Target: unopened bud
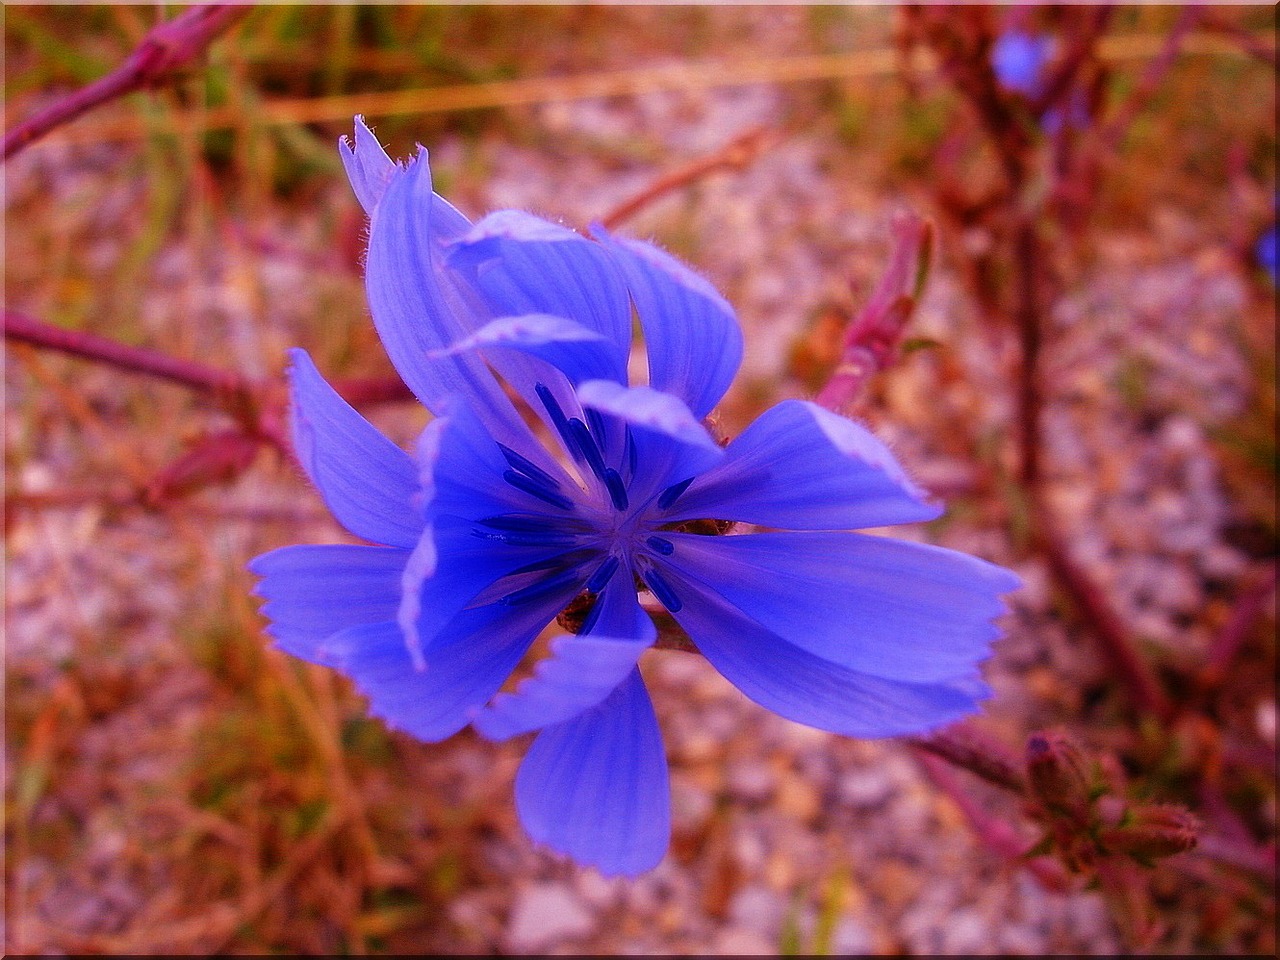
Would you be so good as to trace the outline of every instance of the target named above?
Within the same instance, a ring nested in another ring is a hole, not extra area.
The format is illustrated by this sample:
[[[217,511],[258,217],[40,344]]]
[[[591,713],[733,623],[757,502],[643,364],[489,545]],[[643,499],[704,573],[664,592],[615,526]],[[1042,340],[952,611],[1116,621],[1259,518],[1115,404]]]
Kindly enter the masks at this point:
[[[1120,826],[1103,828],[1098,834],[1099,843],[1109,852],[1129,854],[1141,859],[1165,857],[1192,850],[1197,844],[1198,823],[1190,813],[1181,807],[1166,805],[1142,805],[1131,808],[1124,822]]]
[[[1059,731],[1046,731],[1030,734],[1026,747],[1028,777],[1036,795],[1050,810],[1085,816],[1094,797],[1093,792],[1096,778],[1093,774],[1092,765],[1080,750],[1065,734]]]

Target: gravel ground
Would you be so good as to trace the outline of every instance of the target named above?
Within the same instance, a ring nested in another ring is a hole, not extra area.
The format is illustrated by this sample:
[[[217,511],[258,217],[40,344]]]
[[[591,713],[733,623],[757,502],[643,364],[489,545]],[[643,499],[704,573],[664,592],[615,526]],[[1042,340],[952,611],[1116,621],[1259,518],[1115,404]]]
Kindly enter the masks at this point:
[[[510,811],[510,783],[522,745],[492,746],[466,733],[443,747],[401,746],[420,761],[423,790],[451,785],[463,807],[490,805],[490,828],[474,838],[476,882],[451,897],[430,948],[443,952],[773,954],[788,940],[805,952],[828,920],[832,953],[1119,953],[1123,944],[1097,892],[1052,893],[984,848],[900,744],[853,741],[804,728],[757,709],[697,657],[662,651],[644,662],[672,763],[674,837],[670,856],[638,881],[609,880],[531,849]],[[62,859],[31,855],[10,882],[23,890],[23,946],[55,950],[78,937],[122,932],[154,905],[167,876],[130,870],[120,852],[149,836],[136,795],[162,786],[182,763],[211,693],[207,675],[175,639],[248,557],[272,545],[337,539],[311,494],[266,460],[233,487],[200,502],[298,515],[262,524],[118,513],[96,506],[38,512],[11,524],[7,537],[6,660],[11,684],[54,690],[61,666],[76,657],[106,657],[127,706],[91,718],[60,761],[55,787],[34,809],[35,824],[76,823]],[[1072,548],[1147,642],[1185,661],[1204,653],[1210,628],[1195,615],[1215,588],[1239,581],[1253,558],[1225,534],[1234,517],[1209,434],[1246,410],[1251,360],[1233,331],[1254,292],[1212,233],[1176,210],[1158,210],[1144,231],[1108,238],[1087,280],[1054,318],[1045,427],[1051,498],[1072,533]],[[651,206],[629,228],[673,243],[736,304],[748,341],[742,379],[723,412],[732,433],[765,401],[806,392],[788,357],[822,306],[848,303],[847,278],[864,291],[882,263],[890,214],[907,201],[862,186],[861,169],[824,128],[793,134],[740,174],[720,174]],[[778,90],[750,89],[532,107],[516,118],[540,133],[522,144],[494,134],[429,144],[437,170],[485,169],[458,186],[466,213],[510,204],[583,224],[652,180],[651,161],[622,162],[574,147],[593,140],[642,141],[670,167],[786,114],[789,101]],[[966,441],[947,434],[948,423],[997,440],[996,464],[1008,458],[1010,344],[979,315],[944,258],[913,330],[944,344],[939,351],[915,354],[878,383],[866,416],[926,485],[963,489],[976,470]],[[330,255],[314,218],[279,209],[263,220],[280,249],[252,260],[265,314],[243,295],[232,248],[194,261],[185,247],[163,252],[142,307],[148,330],[166,336],[193,302],[235,357],[267,372],[288,344],[314,341],[316,272],[305,265]],[[996,691],[986,722],[1012,742],[1042,723],[1068,721],[1107,675],[1086,638],[1060,618],[1043,564],[1019,558],[1004,531],[1007,511],[997,502],[940,527],[936,540],[1014,567],[1025,578],[987,674]],[[24,365],[7,366],[6,438],[10,489],[39,493],[84,475],[86,446],[103,470],[137,433],[106,440],[67,431],[62,398],[36,385]],[[130,203],[129,157],[99,153],[29,155],[7,172],[11,222],[42,183],[57,183],[72,233],[86,231],[111,263],[110,210]],[[132,408],[115,398],[110,374],[50,360],[49,369],[70,371],[105,423],[126,422]],[[1114,386],[1134,362],[1147,377],[1139,417]],[[376,418],[392,434],[407,440],[422,423],[414,410],[387,409]],[[1275,695],[1248,706],[1274,749]],[[352,206],[343,183],[316,199],[322,215]],[[19,295],[39,287],[33,268],[15,269],[10,284]],[[10,264],[38,239],[13,237]],[[195,421],[176,401],[165,401],[180,425]],[[6,746],[6,780],[17,759]]]

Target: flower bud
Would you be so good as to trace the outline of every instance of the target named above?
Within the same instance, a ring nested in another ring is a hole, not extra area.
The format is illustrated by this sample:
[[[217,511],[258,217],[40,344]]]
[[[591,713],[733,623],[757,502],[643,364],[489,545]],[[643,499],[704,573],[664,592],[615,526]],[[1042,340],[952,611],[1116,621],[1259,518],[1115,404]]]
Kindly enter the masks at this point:
[[[1098,834],[1099,843],[1109,852],[1130,854],[1140,859],[1165,857],[1192,850],[1197,844],[1198,823],[1190,813],[1181,807],[1166,805],[1141,805],[1132,807],[1122,826],[1102,828]]]
[[[1073,742],[1061,731],[1044,731],[1029,735],[1026,747],[1028,776],[1034,793],[1047,808],[1056,812],[1085,816],[1093,799],[1093,789],[1096,779],[1090,762]]]

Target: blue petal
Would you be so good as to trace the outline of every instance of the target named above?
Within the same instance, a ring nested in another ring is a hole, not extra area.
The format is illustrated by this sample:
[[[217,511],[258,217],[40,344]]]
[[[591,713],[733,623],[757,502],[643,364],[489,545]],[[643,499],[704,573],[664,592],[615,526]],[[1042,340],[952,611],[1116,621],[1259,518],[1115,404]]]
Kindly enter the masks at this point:
[[[544,516],[555,522],[574,516],[581,492],[559,465],[543,452],[546,466],[538,465],[563,497],[573,502],[568,508],[554,507],[504,480],[512,465],[489,430],[489,426],[462,398],[454,397],[440,401],[441,414],[425,428],[419,439],[416,452],[425,511],[476,520],[508,513],[518,513]]]
[[[462,610],[428,646],[425,670],[416,669],[396,621],[352,628],[335,635],[326,644],[336,667],[349,676],[370,702],[370,713],[383,719],[389,725],[429,742],[444,740],[464,727],[477,709],[490,700],[509,676],[543,627],[571,600],[579,587],[571,587],[517,608],[496,604]]]
[[[996,40],[991,55],[992,66],[1000,83],[1009,89],[1031,96],[1038,95],[1042,82],[1042,75],[1052,53],[1053,41],[1052,37],[1012,30],[1003,34]]]
[[[802,724],[845,735],[872,738],[922,732],[945,725],[975,711],[987,691],[974,672],[942,683],[914,683],[872,676],[819,657],[760,625],[719,595],[693,581],[682,578],[676,588],[683,604],[674,615],[709,661],[750,699],[781,716]]]
[[[711,284],[676,259],[653,245],[629,239],[612,237],[597,227],[594,233],[614,255],[622,269],[644,332],[649,362],[649,386],[681,398],[698,418],[706,417],[728,388],[743,357],[742,333],[732,308]]]
[[[970,674],[1001,632],[990,621],[1006,611],[999,595],[1017,589],[1019,579],[1008,571],[968,555],[942,548],[853,533],[774,533],[727,537],[666,534],[676,549],[663,561],[684,575],[702,582],[762,626],[815,655],[860,672],[898,680],[932,682]]]
[[[400,597],[400,577],[410,553],[404,549],[347,545],[301,545],[281,548],[259,556],[249,563],[249,571],[262,578],[253,592],[266,599],[261,612],[272,621],[266,632],[275,639],[275,647],[301,659],[332,666],[332,659],[325,649],[325,641],[336,633],[356,625],[378,623],[394,617]]]
[[[522,822],[533,839],[607,875],[637,875],[655,867],[662,860],[670,840],[670,796],[667,765],[654,712],[638,670],[634,670],[602,703],[569,721],[545,729],[535,738],[518,771],[515,784],[516,806]]]
[[[926,503],[925,493],[913,484],[886,446],[863,427],[807,401],[786,400],[766,411],[728,446],[723,464],[697,478],[677,501],[669,515],[672,520],[714,518],[755,523],[784,529],[815,530],[855,529],[930,520],[940,515],[942,508]]]
[[[557,637],[551,643],[552,656],[537,663],[534,675],[522,681],[514,693],[499,693],[491,704],[478,713],[472,722],[477,730],[488,739],[502,740],[568,720],[598,704],[631,674],[642,653],[651,646],[657,634],[652,622],[638,604],[634,586],[629,577],[615,575],[596,601],[602,609],[590,633]]]
[[[368,215],[372,217],[391,179],[396,167],[375,136],[365,123],[362,116],[356,115],[354,141],[345,136],[339,139],[339,152],[350,182],[359,202]]]
[[[624,281],[607,251],[576,232],[521,211],[505,210],[489,214],[449,248],[448,263],[466,274],[496,315],[547,314],[568,318],[604,336],[615,367],[624,374],[632,338],[631,310]]]
[[[584,406],[608,415],[630,428],[637,451],[637,477],[632,484],[632,497],[638,503],[644,501],[665,486],[691,477],[722,461],[725,454],[685,404],[675,396],[647,387],[627,388],[606,379],[585,382],[578,388],[578,399]]]
[[[514,473],[508,459],[469,407],[457,397],[443,402],[443,414],[425,427],[417,447],[423,513],[429,520],[403,570],[401,602],[396,616],[416,666],[420,666],[423,652],[453,615],[483,590],[523,566],[550,559],[576,546],[570,541],[582,524],[572,526],[576,505],[571,495],[581,494],[558,466],[544,475],[548,489],[561,490],[543,496],[562,496],[568,508],[551,505],[503,479]],[[517,542],[484,524],[485,519],[516,515],[547,530],[541,544],[533,536]]]
[[[560,371],[574,384],[597,378],[625,380],[626,372],[604,335],[566,318],[547,314],[527,314],[501,318],[491,321],[468,337],[443,350],[433,352],[432,357],[504,348],[524,352],[548,363]]]
[[[483,359],[473,354],[442,356],[435,354],[475,332],[493,316],[461,277],[444,265],[444,246],[470,228],[465,219],[432,192],[427,156],[424,151],[406,168],[395,170],[372,222],[367,262],[366,291],[376,328],[391,361],[414,394],[435,413],[450,395],[461,395],[473,406],[494,437],[544,467],[550,462]],[[535,362],[519,356],[508,363],[529,365]]]
[[[413,501],[419,490],[418,473],[408,455],[379,432],[337,394],[321,376],[304,350],[291,350],[292,424],[295,449],[300,463],[338,521],[353,534],[373,542],[408,548],[417,542],[424,522]]]

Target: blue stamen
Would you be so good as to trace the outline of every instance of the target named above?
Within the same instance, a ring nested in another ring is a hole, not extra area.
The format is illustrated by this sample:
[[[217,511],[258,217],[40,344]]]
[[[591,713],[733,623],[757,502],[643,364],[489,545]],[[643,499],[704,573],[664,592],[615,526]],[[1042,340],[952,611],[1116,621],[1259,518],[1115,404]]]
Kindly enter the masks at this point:
[[[477,521],[485,526],[498,530],[521,532],[564,532],[564,522],[556,518],[516,514],[505,514],[482,519]]]
[[[504,457],[512,468],[548,488],[556,490],[561,489],[561,484],[550,474],[517,452],[499,442],[498,445]]]
[[[578,630],[578,634],[582,635],[590,633],[598,621],[603,610],[604,603],[598,597],[591,607]]]
[[[538,383],[535,387],[535,392],[547,411],[568,452],[577,461],[581,461],[584,455],[580,450],[571,430],[569,422],[562,409],[552,393],[544,384]]]
[[[656,536],[651,536],[646,540],[647,545],[657,552],[665,556],[669,556],[673,554],[674,550],[674,544],[667,539]]]
[[[581,579],[580,571],[575,567],[515,591],[502,598],[499,602],[507,606],[515,606],[537,600],[560,590]]]
[[[606,429],[604,420],[600,413],[596,410],[592,408],[585,408],[584,412],[592,434],[596,439],[598,446],[603,453],[606,448]]]
[[[685,491],[695,478],[691,478],[685,480],[670,486],[665,489],[658,499],[658,507],[661,509],[666,509],[672,506],[675,502]]]
[[[546,488],[540,482],[508,468],[502,475],[506,482],[516,488],[560,509],[569,510],[573,509],[573,501],[554,490]]]
[[[625,434],[625,455],[628,468],[628,477],[634,479],[637,470],[638,458],[638,452],[630,427],[627,427]]]
[[[618,569],[621,564],[616,556],[610,556],[596,570],[586,584],[586,589],[593,593],[599,593],[607,584]]]
[[[592,471],[601,482],[605,482],[606,466],[599,448],[586,425],[581,419],[573,418],[568,421],[568,428]]]
[[[578,542],[576,535],[550,531],[517,531],[475,528],[471,535],[481,539],[516,546],[571,546]]]
[[[677,596],[668,581],[655,569],[650,569],[641,573],[643,580],[653,594],[668,611],[674,613],[682,609],[683,603]]]
[[[511,571],[511,575],[515,575],[554,569],[561,569],[571,566],[579,566],[599,555],[595,550],[572,550],[529,563]]]
[[[627,491],[621,477],[616,470],[609,468],[605,471],[603,479],[614,507],[618,511],[625,511],[628,507],[629,503]]]

